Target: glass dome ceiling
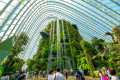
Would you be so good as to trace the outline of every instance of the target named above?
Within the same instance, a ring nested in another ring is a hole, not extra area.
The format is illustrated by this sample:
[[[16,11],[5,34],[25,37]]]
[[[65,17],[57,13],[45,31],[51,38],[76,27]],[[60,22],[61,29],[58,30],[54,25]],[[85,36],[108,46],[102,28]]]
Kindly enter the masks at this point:
[[[79,32],[84,38],[84,39],[89,40],[94,36],[100,38],[107,40],[105,41],[109,41],[112,39],[108,36],[104,36],[105,33],[107,32],[111,32],[113,24],[112,26],[111,21],[117,25],[120,25],[120,0],[22,0],[24,1],[23,5],[20,1],[21,0],[0,0],[0,40],[3,41],[12,36],[15,34],[17,35],[18,34],[22,32],[26,32],[28,35],[30,39],[28,44],[26,47],[26,51],[24,51],[24,54],[20,54],[19,56],[25,60],[29,59],[27,58],[32,58],[35,53],[37,49],[37,46],[41,37],[40,32],[43,31],[48,24],[50,22],[57,19],[63,19],[68,21],[72,23],[70,24],[76,24],[78,28]]]

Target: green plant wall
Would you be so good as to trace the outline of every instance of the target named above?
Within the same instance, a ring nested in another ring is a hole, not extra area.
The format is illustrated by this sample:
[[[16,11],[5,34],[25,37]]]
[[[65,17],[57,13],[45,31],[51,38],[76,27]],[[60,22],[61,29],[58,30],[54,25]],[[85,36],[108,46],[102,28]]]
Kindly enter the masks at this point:
[[[71,65],[73,69],[77,69],[81,67],[84,69],[86,75],[90,73],[90,75],[94,77],[95,76],[97,75],[97,68],[101,69],[102,67],[106,66],[110,68],[112,67],[112,68],[116,69],[117,72],[119,72],[120,68],[119,69],[120,58],[119,54],[120,50],[119,47],[119,43],[112,43],[114,42],[107,43],[102,39],[100,39],[96,37],[91,38],[91,41],[87,41],[83,39],[83,37],[79,34],[78,29],[74,28],[68,21],[64,21],[63,19],[64,31],[65,35],[63,36],[62,20],[59,21],[60,25],[60,36],[61,58],[61,62],[60,60],[62,67],[61,65],[62,69],[68,68],[67,69],[71,68],[69,66]],[[51,70],[55,70],[55,69],[57,66],[57,30],[57,21],[52,21],[52,22],[48,24],[48,25],[44,30],[48,36],[48,37],[43,36],[40,40],[38,46],[37,51],[33,58],[32,58],[28,60],[27,61],[28,70],[30,71],[41,70],[48,70],[49,67]],[[52,57],[48,57],[51,49],[52,49]],[[98,50],[100,51],[99,53],[96,49],[96,46],[98,46]],[[51,37],[51,41],[50,38],[50,31],[52,32]],[[49,64],[48,61],[50,58],[51,62]],[[68,31],[70,35],[70,40],[69,38]],[[67,46],[64,49],[64,45]],[[55,30],[53,33],[53,29]],[[116,32],[116,36],[117,38],[117,34]],[[65,41],[65,45],[64,43],[64,39]],[[52,46],[52,48],[51,47],[49,46]],[[106,45],[106,50],[105,48]],[[66,56],[65,54],[66,51]],[[68,29],[67,27],[68,25]],[[54,40],[53,38],[54,36]]]
[[[63,20],[59,20],[60,32],[60,41],[61,47],[60,45],[61,49],[61,64],[62,66],[60,67],[68,68],[68,65],[70,65],[73,67],[71,68],[77,69],[77,60],[76,56],[80,54],[80,50],[82,50],[82,48],[80,44],[81,39],[82,41],[82,37],[79,33],[78,30],[74,28],[71,24],[72,23],[66,22],[68,21],[63,21],[65,36],[63,36],[62,21]],[[38,69],[36,70],[43,70],[43,69],[47,70],[48,60],[49,59],[48,56],[50,52],[50,49],[49,44],[50,46],[53,42],[53,57],[50,58],[53,60],[51,64],[52,64],[52,69],[55,69],[57,66],[56,58],[57,54],[57,34],[56,29],[57,25],[57,21],[55,21],[51,21],[53,22],[49,23],[45,30],[46,32],[49,36],[49,37],[43,37],[42,40],[41,38],[39,42],[37,51],[33,58],[31,59],[29,59],[34,61],[34,62],[32,69],[33,67],[34,70]],[[52,40],[50,42],[50,34],[51,24],[52,26],[52,32],[53,32],[53,28],[54,22],[55,22],[55,24],[54,28],[55,32],[53,33],[52,33],[51,38],[52,36]],[[31,66],[30,67],[28,66],[32,64],[28,62],[30,61],[28,60],[27,62],[28,68],[30,71],[31,69],[32,71]],[[36,66],[35,68],[34,64],[35,65],[39,62],[40,63],[37,68]],[[65,40],[65,44],[66,48],[64,50],[64,38]],[[70,35],[70,41],[69,39],[68,30]],[[66,51],[66,55],[68,56],[65,56],[65,52],[63,51]],[[72,47],[72,51],[70,47],[70,45]],[[44,64],[46,66],[41,66]],[[68,29],[67,31],[67,27],[68,25]],[[53,41],[53,37],[54,35],[54,39]],[[43,61],[44,59],[44,63],[42,63]],[[74,62],[73,61],[74,59]],[[74,64],[74,67],[73,65]]]

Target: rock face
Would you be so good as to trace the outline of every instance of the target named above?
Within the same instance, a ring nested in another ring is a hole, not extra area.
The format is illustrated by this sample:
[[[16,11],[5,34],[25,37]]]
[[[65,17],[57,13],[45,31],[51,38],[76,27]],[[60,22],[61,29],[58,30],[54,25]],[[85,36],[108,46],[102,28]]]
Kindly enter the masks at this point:
[[[47,33],[44,31],[43,31],[39,33],[42,35],[40,36],[45,37],[49,37]]]
[[[74,24],[72,24],[73,27],[78,30],[78,27]]]

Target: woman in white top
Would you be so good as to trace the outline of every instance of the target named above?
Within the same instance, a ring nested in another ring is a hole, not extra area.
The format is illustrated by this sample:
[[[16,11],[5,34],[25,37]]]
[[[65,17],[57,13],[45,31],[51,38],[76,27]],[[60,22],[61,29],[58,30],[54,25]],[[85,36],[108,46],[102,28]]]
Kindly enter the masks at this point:
[[[60,68],[58,67],[56,68],[55,79],[53,80],[64,80],[64,78],[63,74],[60,73]]]
[[[55,80],[55,76],[53,71],[52,69],[49,73],[48,78],[48,80]]]
[[[118,77],[117,75],[116,77],[116,71],[113,69],[109,69],[110,73],[112,77],[111,76],[111,80],[120,80]]]

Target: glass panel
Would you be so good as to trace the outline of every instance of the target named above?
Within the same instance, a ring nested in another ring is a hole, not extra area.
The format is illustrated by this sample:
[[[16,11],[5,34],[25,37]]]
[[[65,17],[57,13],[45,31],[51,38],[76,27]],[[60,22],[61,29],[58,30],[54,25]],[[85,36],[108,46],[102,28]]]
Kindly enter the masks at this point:
[[[8,36],[6,35],[5,34],[4,39],[7,39]]]
[[[0,10],[2,10],[5,6],[6,4],[2,2],[0,2]]]
[[[20,2],[17,0],[13,0],[11,4],[9,4],[15,6]]]
[[[15,33],[17,29],[14,29],[12,33]]]
[[[10,12],[15,8],[12,6],[8,6],[6,10],[4,11]],[[13,0],[13,2],[14,2],[14,1]]]
[[[4,32],[2,32],[1,31],[0,36],[3,36]]]
[[[10,37],[11,37],[15,34],[11,34]]]
[[[3,28],[4,32],[8,27],[9,26],[6,26]]]
[[[9,35],[11,31],[12,30],[8,30],[6,34],[4,35]]]
[[[9,20],[7,24],[9,24],[14,20]]]
[[[3,2],[7,3],[11,0],[0,0]]]
[[[10,13],[4,12],[3,13],[0,17],[1,18],[6,18],[9,14]]]
[[[13,29],[14,27],[14,25],[11,25],[9,29]]]

